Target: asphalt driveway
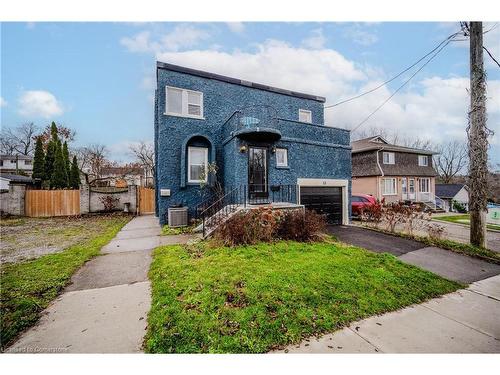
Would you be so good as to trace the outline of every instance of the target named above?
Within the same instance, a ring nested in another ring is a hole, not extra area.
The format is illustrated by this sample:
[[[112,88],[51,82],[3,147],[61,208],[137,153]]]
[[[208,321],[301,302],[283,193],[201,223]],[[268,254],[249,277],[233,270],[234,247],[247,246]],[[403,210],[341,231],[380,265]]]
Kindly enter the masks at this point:
[[[500,274],[500,265],[490,263],[446,250],[435,247],[428,247],[424,244],[420,242],[386,234],[354,226],[328,226],[328,232],[337,237],[340,241],[367,249],[379,253],[390,253],[396,256],[402,261],[419,267],[451,280],[467,284],[494,276]]]
[[[393,236],[354,226],[328,226],[328,232],[333,235],[341,241],[347,243],[380,253],[386,252],[397,256],[426,247],[426,245],[416,241],[399,237]]]

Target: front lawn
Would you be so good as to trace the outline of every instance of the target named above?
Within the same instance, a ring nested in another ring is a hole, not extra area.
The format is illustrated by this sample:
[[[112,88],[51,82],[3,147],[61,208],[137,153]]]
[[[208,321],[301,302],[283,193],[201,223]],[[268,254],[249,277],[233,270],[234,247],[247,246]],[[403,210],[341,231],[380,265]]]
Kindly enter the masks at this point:
[[[448,222],[462,224],[466,225],[470,225],[470,218],[469,214],[462,214],[464,215],[459,215],[441,216],[433,217],[434,220],[438,220]],[[489,229],[500,230],[500,225],[492,224],[487,224],[487,228]]]
[[[457,290],[461,285],[402,262],[392,255],[371,253],[363,249],[332,242],[310,243],[278,242],[251,246],[210,248],[204,244],[165,246],[156,249],[149,276],[152,282],[152,305],[148,318],[148,331],[145,342],[146,351],[156,353],[191,353],[206,352],[259,353],[292,343],[312,335],[333,331],[359,319],[393,310]]]
[[[0,341],[2,350],[22,331],[36,323],[42,310],[54,299],[69,281],[74,272],[88,260],[99,254],[101,247],[108,243],[125,224],[130,220],[129,216],[116,215],[101,217],[99,231],[92,229],[93,237],[76,243],[62,251],[57,253],[45,255],[33,260],[18,263],[2,264],[0,277],[1,285],[1,294],[0,308],[1,312],[0,325]]]

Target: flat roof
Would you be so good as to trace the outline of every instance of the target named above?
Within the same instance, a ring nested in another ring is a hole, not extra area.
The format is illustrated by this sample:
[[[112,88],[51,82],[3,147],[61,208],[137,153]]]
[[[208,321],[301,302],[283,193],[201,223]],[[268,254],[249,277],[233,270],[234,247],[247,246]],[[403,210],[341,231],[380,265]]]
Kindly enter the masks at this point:
[[[325,97],[317,96],[284,89],[252,82],[217,74],[208,72],[185,67],[157,61],[157,69],[163,69],[193,75],[205,78],[212,79],[234,84],[253,88],[272,92],[295,97],[312,100],[324,103],[326,101]]]

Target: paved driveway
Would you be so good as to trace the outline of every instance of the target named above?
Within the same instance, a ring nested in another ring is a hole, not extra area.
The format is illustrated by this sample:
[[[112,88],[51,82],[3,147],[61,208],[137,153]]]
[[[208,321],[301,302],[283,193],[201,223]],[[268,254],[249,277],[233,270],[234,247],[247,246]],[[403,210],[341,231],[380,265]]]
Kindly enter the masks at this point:
[[[341,241],[347,243],[380,253],[387,252],[397,256],[426,247],[420,242],[393,236],[354,226],[332,226],[327,227],[329,232]]]
[[[473,258],[446,250],[435,247],[428,247],[424,244],[417,241],[402,238],[354,226],[328,226],[328,232],[337,237],[340,241],[364,248],[378,253],[385,252],[390,253],[396,256],[402,261],[419,267],[451,280],[467,284],[500,274],[500,265],[493,264],[482,260]]]

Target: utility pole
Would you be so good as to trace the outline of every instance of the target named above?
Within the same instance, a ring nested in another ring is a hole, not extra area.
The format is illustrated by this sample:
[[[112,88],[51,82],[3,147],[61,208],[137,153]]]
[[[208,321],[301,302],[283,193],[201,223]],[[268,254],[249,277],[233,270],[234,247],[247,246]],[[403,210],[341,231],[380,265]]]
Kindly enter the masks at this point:
[[[469,191],[470,197],[469,201],[470,213],[470,241],[474,246],[486,247],[486,220],[487,198],[487,175],[488,171],[487,166],[488,130],[486,126],[486,79],[483,64],[483,33],[482,22],[469,22],[470,48],[470,96],[471,100],[469,116],[468,135],[469,169]]]

